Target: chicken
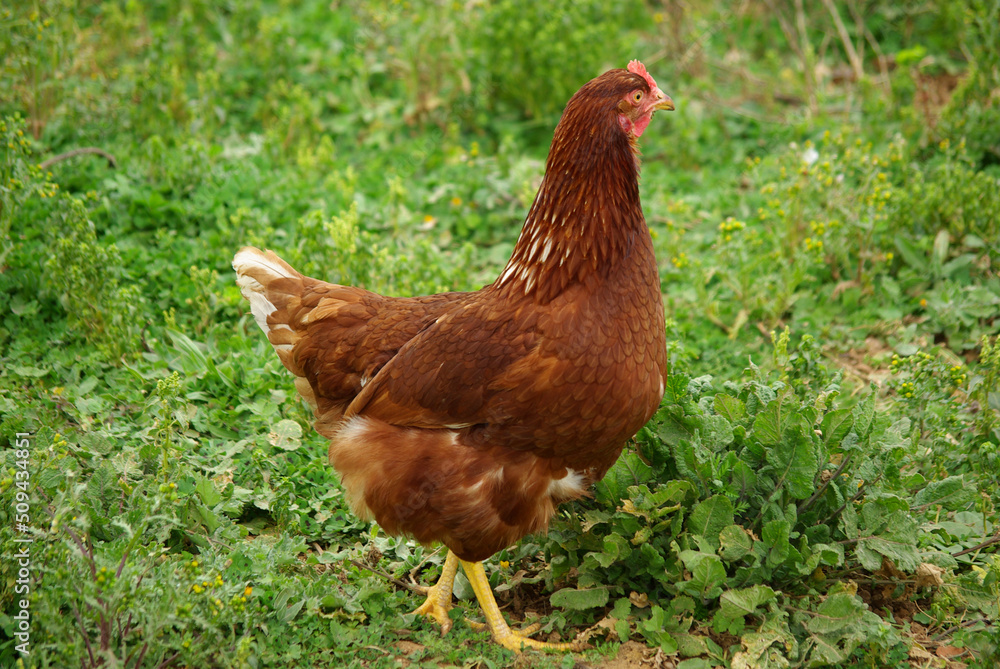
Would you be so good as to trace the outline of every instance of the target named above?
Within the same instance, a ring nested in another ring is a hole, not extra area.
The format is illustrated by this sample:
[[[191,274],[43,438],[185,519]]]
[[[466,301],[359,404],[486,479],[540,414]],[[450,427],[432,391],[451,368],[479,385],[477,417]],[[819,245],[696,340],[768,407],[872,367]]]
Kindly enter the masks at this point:
[[[330,439],[329,461],[338,472],[353,511],[363,519],[377,521],[387,533],[409,536],[422,543],[441,542],[449,549],[442,575],[417,612],[435,618],[447,632],[453,583],[459,564],[466,570],[495,641],[518,652],[523,647],[564,650],[574,645],[542,643],[508,627],[496,604],[480,562],[528,534],[544,531],[558,504],[581,497],[615,462],[627,441],[649,420],[662,398],[666,373],[665,324],[657,266],[639,198],[637,142],[655,111],[675,108],[640,62],[632,60],[627,69],[613,69],[584,85],[570,100],[555,131],[544,176],[511,257],[496,281],[480,290],[411,298],[386,297],[360,288],[332,284],[303,276],[272,252],[245,247],[234,258],[237,281],[255,319],[315,414],[317,431]]]

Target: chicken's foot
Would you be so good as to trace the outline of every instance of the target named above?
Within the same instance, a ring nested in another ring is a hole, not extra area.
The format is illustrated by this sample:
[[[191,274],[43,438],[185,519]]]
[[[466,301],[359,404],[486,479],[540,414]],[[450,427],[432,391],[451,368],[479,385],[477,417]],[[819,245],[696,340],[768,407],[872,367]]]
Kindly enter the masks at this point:
[[[442,635],[446,634],[452,627],[452,621],[448,614],[449,609],[453,608],[451,602],[454,583],[459,564],[459,559],[456,554],[449,550],[439,578],[436,585],[423,589],[427,595],[425,602],[412,612],[418,614],[434,619],[440,626]]]
[[[495,642],[504,647],[515,652],[520,652],[526,648],[531,648],[550,651],[567,651],[582,650],[578,643],[556,643],[544,642],[529,638],[528,635],[538,630],[541,625],[535,624],[521,631],[511,629],[506,622],[496,602],[481,562],[472,562],[460,561],[480,604],[486,619],[486,624]]]

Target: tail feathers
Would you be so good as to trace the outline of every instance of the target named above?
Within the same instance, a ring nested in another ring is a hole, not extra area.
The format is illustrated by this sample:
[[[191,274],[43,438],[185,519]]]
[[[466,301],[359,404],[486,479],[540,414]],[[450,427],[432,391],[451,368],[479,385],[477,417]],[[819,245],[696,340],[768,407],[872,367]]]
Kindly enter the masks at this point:
[[[251,312],[258,325],[267,336],[283,364],[294,374],[300,377],[304,375],[291,354],[301,335],[292,325],[300,306],[305,277],[271,251],[264,252],[252,247],[244,247],[234,257],[233,266],[237,273],[237,282],[243,295],[250,303]]]
[[[356,350],[358,329],[373,313],[359,303],[368,292],[358,288],[327,283],[306,277],[272,252],[244,246],[234,257],[233,263],[241,293],[249,302],[253,317],[270,342],[283,365],[296,376],[295,389],[313,410],[315,418],[314,427],[319,433],[332,438],[339,428],[344,411],[356,392],[363,374],[336,363],[350,351]],[[355,340],[345,339],[349,331],[354,332]],[[380,350],[372,349],[372,355],[378,357]],[[359,363],[364,368],[369,362],[362,359]]]

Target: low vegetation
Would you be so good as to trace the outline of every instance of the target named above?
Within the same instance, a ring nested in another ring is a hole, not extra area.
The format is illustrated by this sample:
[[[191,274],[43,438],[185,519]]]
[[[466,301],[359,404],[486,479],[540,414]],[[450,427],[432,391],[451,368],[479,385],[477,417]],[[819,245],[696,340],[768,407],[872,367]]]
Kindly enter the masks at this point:
[[[11,445],[0,454],[0,665],[20,667],[571,666],[750,667],[994,667],[1000,659],[1000,343],[1000,5],[995,0],[890,2],[651,3],[586,0],[561,9],[521,0],[492,3],[392,2],[85,2],[39,0],[0,8],[0,436]],[[245,243],[271,248],[310,275],[399,295],[474,289],[493,280],[509,254],[540,177],[551,134],[564,101],[588,78],[639,56],[678,105],[643,136],[643,200],[660,261],[672,369],[661,408],[589,498],[563,507],[548,534],[529,537],[486,562],[491,582],[511,619],[542,617],[544,637],[588,640],[592,650],[564,657],[530,653],[517,660],[461,620],[479,613],[461,576],[451,635],[408,615],[419,599],[404,586],[437,578],[444,551],[387,536],[353,516],[290,379],[247,314],[228,263]],[[30,653],[19,652],[23,597],[30,600]],[[28,546],[29,578],[13,556]]]

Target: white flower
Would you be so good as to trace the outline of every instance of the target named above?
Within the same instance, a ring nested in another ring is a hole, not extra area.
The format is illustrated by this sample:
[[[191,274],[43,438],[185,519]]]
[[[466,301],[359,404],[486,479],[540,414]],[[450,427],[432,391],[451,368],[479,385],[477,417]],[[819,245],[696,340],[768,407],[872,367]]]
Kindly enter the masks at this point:
[[[804,163],[808,166],[810,166],[818,160],[819,154],[817,150],[813,147],[809,147],[802,155],[802,159]]]

